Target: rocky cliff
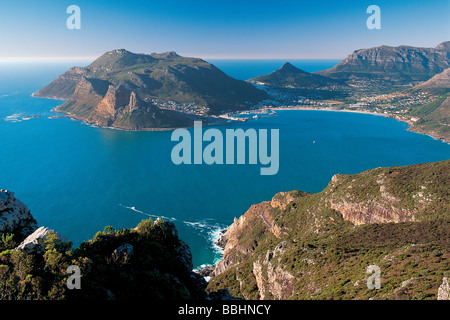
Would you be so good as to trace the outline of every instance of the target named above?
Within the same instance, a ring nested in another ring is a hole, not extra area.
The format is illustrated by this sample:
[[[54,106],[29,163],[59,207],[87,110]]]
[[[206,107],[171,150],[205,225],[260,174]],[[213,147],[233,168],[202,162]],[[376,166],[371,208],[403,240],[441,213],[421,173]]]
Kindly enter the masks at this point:
[[[223,259],[217,263],[208,286],[210,292],[228,287],[232,295],[247,299],[435,299],[444,276],[450,261],[450,198],[449,191],[450,161],[401,167],[379,168],[352,175],[335,175],[326,189],[316,195],[296,191],[279,193],[270,201],[254,205],[228,228],[219,242],[224,248]],[[370,265],[378,265],[382,271],[382,287],[378,290],[369,290],[366,284],[369,276],[365,270]]]

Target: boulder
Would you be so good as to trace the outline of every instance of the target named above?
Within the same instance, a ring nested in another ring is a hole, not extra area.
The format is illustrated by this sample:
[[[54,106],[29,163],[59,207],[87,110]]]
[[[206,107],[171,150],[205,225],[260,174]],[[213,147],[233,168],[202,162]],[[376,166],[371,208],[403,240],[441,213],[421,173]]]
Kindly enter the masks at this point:
[[[59,233],[46,227],[40,227],[27,237],[20,245],[15,248],[15,250],[22,250],[27,253],[33,253],[31,252],[42,253],[45,248],[45,241],[50,233],[52,232],[57,235],[58,238],[63,241],[67,241],[67,239],[59,234]]]

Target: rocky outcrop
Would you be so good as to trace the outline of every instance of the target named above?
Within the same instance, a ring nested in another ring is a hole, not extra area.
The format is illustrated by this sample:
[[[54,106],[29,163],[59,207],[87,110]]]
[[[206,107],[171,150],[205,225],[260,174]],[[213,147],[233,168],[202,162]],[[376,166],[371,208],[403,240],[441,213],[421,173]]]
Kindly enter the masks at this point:
[[[289,244],[285,241],[283,241],[272,250],[267,251],[265,258],[261,261],[261,259],[256,260],[253,264],[253,273],[256,279],[260,297],[261,300],[265,300],[269,298],[274,298],[278,300],[283,300],[292,295],[294,290],[293,283],[294,276],[283,269],[280,265],[280,260],[281,256],[285,251]]]
[[[406,209],[399,209],[391,206],[387,203],[369,202],[371,203],[355,203],[342,200],[335,202],[331,199],[330,204],[331,208],[341,213],[344,219],[355,225],[360,225],[370,223],[403,222],[414,221],[414,212]]]
[[[349,221],[355,225],[360,225],[369,223],[408,222],[413,222],[417,220],[416,215],[420,212],[426,211],[426,208],[433,204],[436,199],[436,195],[432,190],[429,180],[425,180],[419,185],[411,186],[408,194],[402,194],[395,192],[396,187],[394,182],[401,171],[384,170],[380,168],[372,170],[369,176],[369,172],[359,174],[360,179],[346,175],[334,175],[325,193],[326,197],[325,201],[329,202],[331,208],[339,212],[345,220]]]
[[[293,191],[285,192],[280,192],[276,194],[275,195],[272,199],[270,204],[272,208],[277,208],[281,210],[285,210],[288,205],[296,200],[301,197],[308,195],[308,193],[300,191],[294,190]]]
[[[6,190],[0,189],[0,235],[5,232],[20,233],[23,237],[33,232],[37,227],[37,223],[31,214],[29,209],[19,200],[15,198],[14,193]]]
[[[438,293],[437,300],[450,300],[450,286],[448,282],[448,278],[446,277],[444,277],[441,285],[438,290]]]
[[[39,254],[43,252],[45,248],[47,239],[50,234],[55,234],[59,240],[67,242],[69,240],[57,232],[46,227],[40,227],[27,237],[20,245],[15,248],[15,250],[21,250],[27,253],[31,253],[34,252]]]
[[[136,95],[135,91],[130,91],[120,85],[118,86],[109,85],[105,95],[96,106],[94,111],[88,116],[86,120],[100,126],[112,126],[116,121],[120,121],[123,117],[130,116],[132,112],[140,108],[145,107],[146,103]]]

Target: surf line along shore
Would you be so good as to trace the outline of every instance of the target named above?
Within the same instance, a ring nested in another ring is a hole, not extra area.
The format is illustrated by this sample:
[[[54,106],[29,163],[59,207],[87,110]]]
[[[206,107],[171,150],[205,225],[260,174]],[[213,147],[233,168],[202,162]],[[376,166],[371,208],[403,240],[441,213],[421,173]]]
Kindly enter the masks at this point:
[[[268,315],[270,310],[271,306],[270,304],[222,304],[219,309],[212,306],[190,306],[186,303],[185,306],[178,306],[178,315],[201,315],[207,318],[215,313],[223,315]]]
[[[224,138],[221,130],[214,128],[210,128],[202,132],[202,121],[194,121],[193,138],[189,129],[177,129],[172,132],[171,140],[180,142],[174,146],[171,153],[172,162],[177,165],[184,164],[205,164],[209,165],[216,164],[246,164],[246,155],[248,152],[248,164],[258,164],[258,159],[260,164],[266,166],[260,168],[260,175],[273,175],[277,174],[279,167],[279,129],[270,129],[270,154],[269,156],[268,129],[261,129],[257,130],[250,128],[244,131],[242,128],[225,130],[225,151],[224,148]],[[203,142],[209,142],[204,149]],[[248,151],[246,142],[248,139]]]

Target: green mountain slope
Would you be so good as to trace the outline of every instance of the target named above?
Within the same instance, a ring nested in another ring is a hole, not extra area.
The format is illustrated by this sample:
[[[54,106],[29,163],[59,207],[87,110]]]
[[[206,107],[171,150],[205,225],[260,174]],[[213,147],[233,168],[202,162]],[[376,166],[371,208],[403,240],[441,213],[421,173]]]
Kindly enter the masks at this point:
[[[233,296],[250,299],[435,299],[444,277],[450,276],[450,160],[440,162],[400,167],[379,168],[352,175],[336,175],[322,192],[314,194],[295,191],[278,193],[272,200],[254,205],[228,228],[219,242],[224,248],[224,257],[216,266],[208,286],[209,293],[226,287]],[[381,288],[371,291],[367,286],[368,275],[367,268],[371,265],[379,266],[381,273]]]
[[[214,66],[200,59],[182,57],[173,52],[158,54],[137,54],[122,49],[109,51],[84,68],[74,67],[55,79],[53,82],[36,92],[34,96],[68,100],[56,110],[65,112],[74,117],[97,125],[133,129],[186,126],[191,122],[189,118],[171,110],[160,110],[152,102],[152,98],[167,102],[172,101],[181,104],[191,104],[206,108],[206,113],[215,114],[223,111],[245,109],[267,97],[266,93],[245,82],[231,78]],[[138,101],[137,105],[130,105],[130,98]],[[135,113],[131,116],[130,112],[138,109]],[[148,122],[149,118],[156,120]]]
[[[450,68],[448,68],[436,75],[429,80],[418,85],[412,88],[411,92],[416,93],[429,93],[435,95],[436,99],[429,103],[412,108],[409,112],[410,115],[419,119],[411,125],[411,130],[431,135],[446,141],[450,141]]]

